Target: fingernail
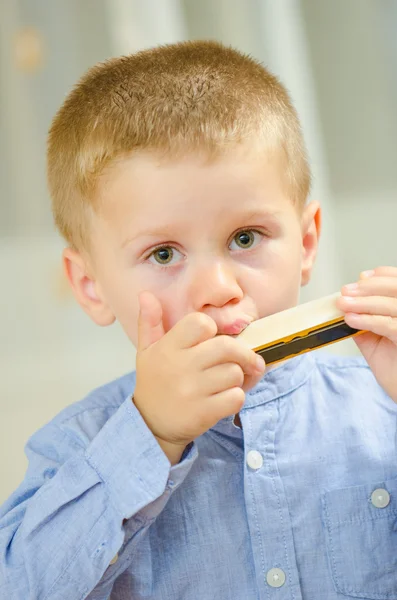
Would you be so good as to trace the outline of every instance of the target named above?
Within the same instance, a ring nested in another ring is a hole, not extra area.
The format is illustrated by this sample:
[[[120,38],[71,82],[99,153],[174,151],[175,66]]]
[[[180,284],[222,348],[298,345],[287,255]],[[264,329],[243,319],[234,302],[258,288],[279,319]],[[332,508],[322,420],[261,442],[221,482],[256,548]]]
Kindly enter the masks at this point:
[[[348,291],[352,291],[357,289],[358,288],[358,284],[356,283],[352,283],[344,286],[344,288]]]
[[[352,303],[357,302],[357,298],[354,296],[344,296],[344,301],[350,303]]]
[[[364,271],[360,274],[364,277],[370,277],[374,275],[375,273],[375,271],[373,270],[366,270],[368,271]]]

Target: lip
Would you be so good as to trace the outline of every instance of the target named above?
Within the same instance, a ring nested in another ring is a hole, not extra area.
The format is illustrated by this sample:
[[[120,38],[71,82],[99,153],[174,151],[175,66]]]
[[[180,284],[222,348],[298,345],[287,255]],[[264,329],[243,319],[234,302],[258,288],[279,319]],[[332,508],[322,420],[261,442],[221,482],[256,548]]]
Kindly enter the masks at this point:
[[[223,325],[223,326],[218,328],[218,334],[231,335],[236,335],[240,333],[249,325],[250,321],[242,319],[238,319],[228,324]]]

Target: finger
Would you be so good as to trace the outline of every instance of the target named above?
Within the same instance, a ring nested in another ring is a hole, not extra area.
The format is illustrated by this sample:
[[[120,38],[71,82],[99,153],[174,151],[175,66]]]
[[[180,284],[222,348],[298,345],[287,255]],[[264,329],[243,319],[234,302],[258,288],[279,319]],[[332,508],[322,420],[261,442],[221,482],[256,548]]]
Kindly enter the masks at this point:
[[[221,335],[198,346],[196,350],[196,360],[199,367],[204,370],[223,363],[237,363],[242,369],[245,374],[258,374],[258,372],[263,372],[263,359],[252,350],[240,342],[236,339],[226,335]]]
[[[341,291],[343,296],[383,296],[393,298],[397,298],[397,277],[391,276],[372,276],[364,278],[357,282],[343,286]]]
[[[190,348],[215,337],[217,332],[217,326],[214,320],[210,316],[197,312],[186,315],[168,332],[179,348],[185,349]]]
[[[253,388],[254,387],[260,382],[266,370],[266,366],[263,360],[263,371],[255,375],[245,375],[244,382],[242,389],[246,392]]]
[[[241,387],[234,387],[213,395],[208,398],[208,413],[210,413],[214,422],[217,422],[222,419],[234,415],[238,414],[244,405],[245,399],[245,394]]]
[[[397,317],[397,297],[393,298],[382,296],[363,296],[357,297],[347,296],[338,299],[338,305],[344,312],[360,313],[393,317]]]
[[[158,299],[151,293],[144,291],[140,293],[138,298],[139,302],[138,331],[138,345],[137,350],[140,351],[144,350],[157,341],[164,335],[164,328],[162,318],[162,308]]]
[[[203,394],[207,396],[213,395],[234,387],[243,387],[245,376],[240,366],[235,363],[223,363],[225,364],[220,364],[206,371],[205,378],[203,378]]]
[[[345,322],[351,327],[371,332],[382,337],[390,339],[393,343],[397,343],[397,319],[390,316],[375,315],[351,313],[345,313]]]
[[[388,277],[397,277],[397,267],[393,266],[381,266],[372,270],[360,272],[360,278],[364,278],[363,279],[375,276]]]
[[[364,356],[364,358],[368,361],[377,347],[381,338],[377,335],[369,331],[364,331],[364,332],[354,336],[353,339],[359,349]]]

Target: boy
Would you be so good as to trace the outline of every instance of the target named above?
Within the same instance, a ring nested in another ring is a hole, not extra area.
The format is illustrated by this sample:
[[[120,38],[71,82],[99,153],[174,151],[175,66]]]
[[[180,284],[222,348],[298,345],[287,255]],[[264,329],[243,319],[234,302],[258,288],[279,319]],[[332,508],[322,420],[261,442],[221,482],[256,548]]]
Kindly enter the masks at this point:
[[[0,520],[1,598],[53,600],[109,599],[287,599],[397,598],[397,269],[387,266],[362,275],[357,284],[343,288],[340,304],[349,325],[369,331],[356,339],[366,359],[325,357],[314,353],[296,357],[264,373],[264,363],[234,338],[249,322],[297,304],[300,286],[308,283],[317,251],[321,213],[318,203],[306,203],[311,179],[297,117],[283,86],[256,61],[211,41],[169,45],[93,67],[68,97],[54,120],[49,136],[48,173],[56,223],[69,244],[63,255],[66,272],[77,301],[98,325],[106,326],[118,319],[137,350],[136,372],[98,389],[81,402],[69,407],[29,439],[26,449],[30,462],[25,480],[3,507]]]

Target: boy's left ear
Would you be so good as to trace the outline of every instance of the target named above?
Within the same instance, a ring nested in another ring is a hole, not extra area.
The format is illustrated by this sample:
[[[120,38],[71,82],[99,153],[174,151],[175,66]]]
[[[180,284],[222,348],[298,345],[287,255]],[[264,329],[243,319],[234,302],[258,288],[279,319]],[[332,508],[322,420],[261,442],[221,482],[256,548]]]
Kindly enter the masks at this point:
[[[306,205],[302,214],[301,220],[302,240],[302,255],[301,278],[301,286],[305,286],[309,282],[317,254],[319,240],[321,229],[321,208],[319,202],[314,201]]]

